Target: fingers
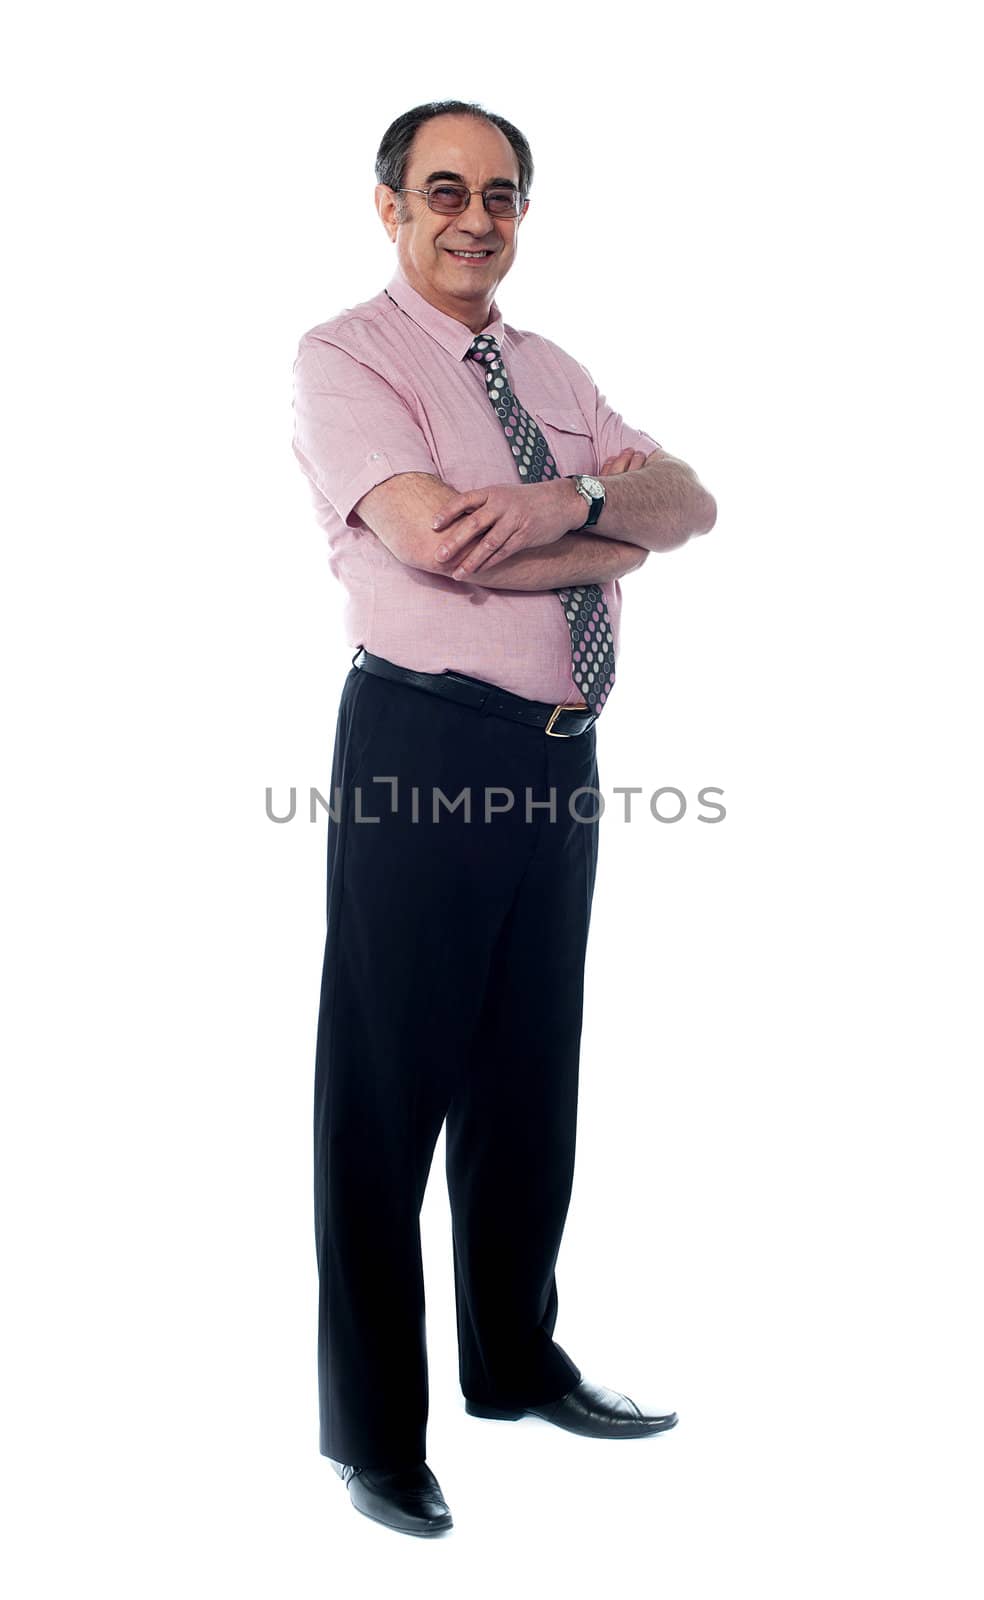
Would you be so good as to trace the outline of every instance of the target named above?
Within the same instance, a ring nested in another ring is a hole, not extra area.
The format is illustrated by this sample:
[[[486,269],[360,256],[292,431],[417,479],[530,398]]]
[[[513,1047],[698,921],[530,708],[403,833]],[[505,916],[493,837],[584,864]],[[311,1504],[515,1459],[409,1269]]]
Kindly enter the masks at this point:
[[[446,561],[455,556],[470,543],[476,536],[474,531],[460,528],[454,532],[448,534],[437,548],[435,552],[436,559],[440,561]]]
[[[481,548],[483,558],[497,548],[503,536],[498,540],[490,540],[489,535],[497,520],[481,513],[473,513],[451,533],[447,534],[435,552],[437,559],[449,565],[453,561],[458,566],[457,558],[464,552],[471,558]],[[482,540],[478,546],[476,540]],[[452,575],[458,575],[456,570]]]
[[[500,560],[505,559],[501,552],[508,541],[497,537],[490,533],[485,536],[466,553],[451,573],[452,578],[460,581],[480,568],[497,565]]]
[[[631,447],[627,447],[615,457],[607,457],[600,470],[600,476],[616,475],[629,471],[636,470],[645,464],[646,456],[642,451],[634,451]]]

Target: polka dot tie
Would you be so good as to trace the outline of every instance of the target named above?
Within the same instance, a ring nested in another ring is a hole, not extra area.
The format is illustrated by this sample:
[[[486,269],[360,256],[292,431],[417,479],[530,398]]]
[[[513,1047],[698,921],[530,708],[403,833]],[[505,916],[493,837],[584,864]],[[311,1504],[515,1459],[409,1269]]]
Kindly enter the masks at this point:
[[[572,678],[590,708],[600,714],[615,681],[613,629],[602,590],[598,583],[556,590],[570,628],[572,656]],[[466,355],[483,366],[489,399],[509,443],[522,481],[537,482],[558,476],[555,462],[542,431],[513,394],[496,338],[487,333],[475,337]]]

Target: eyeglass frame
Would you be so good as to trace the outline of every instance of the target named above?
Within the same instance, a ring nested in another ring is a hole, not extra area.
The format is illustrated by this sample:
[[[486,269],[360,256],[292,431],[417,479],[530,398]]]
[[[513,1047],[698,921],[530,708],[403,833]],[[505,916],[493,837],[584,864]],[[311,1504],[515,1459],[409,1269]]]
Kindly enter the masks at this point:
[[[429,195],[432,189],[447,187],[453,187],[459,190],[464,190],[466,185],[443,180],[425,189],[406,187],[394,188],[394,193],[413,192],[425,195],[428,207],[434,214],[447,216],[462,215],[469,209],[471,197],[475,194],[481,194],[483,199],[483,208],[490,217],[495,217],[488,209],[486,194],[495,189],[506,190],[507,186],[491,184],[480,190],[473,191],[468,190],[468,203],[457,212],[439,212],[430,205]],[[514,220],[522,214],[523,206],[529,197],[517,188],[507,191],[514,194],[520,203],[511,214]],[[510,213],[495,219],[508,221]]]

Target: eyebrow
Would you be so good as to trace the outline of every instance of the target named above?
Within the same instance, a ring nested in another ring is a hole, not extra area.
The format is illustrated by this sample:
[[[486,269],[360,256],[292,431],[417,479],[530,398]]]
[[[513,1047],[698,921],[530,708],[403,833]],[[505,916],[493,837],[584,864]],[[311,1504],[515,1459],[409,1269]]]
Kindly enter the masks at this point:
[[[455,180],[465,185],[465,180],[461,174],[448,171],[436,171],[429,174],[425,180],[426,185],[441,179]],[[518,189],[516,182],[510,178],[502,177],[496,177],[488,179],[484,187],[486,188],[494,186],[507,187]]]

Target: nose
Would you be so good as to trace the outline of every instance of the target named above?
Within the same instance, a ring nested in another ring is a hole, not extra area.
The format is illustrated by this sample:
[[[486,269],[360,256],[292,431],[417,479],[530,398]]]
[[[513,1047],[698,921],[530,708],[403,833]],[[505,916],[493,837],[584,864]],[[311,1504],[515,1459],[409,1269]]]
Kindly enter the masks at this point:
[[[492,220],[486,210],[481,192],[471,193],[469,203],[465,210],[457,214],[454,220],[460,228],[476,237],[486,237],[492,227]]]

